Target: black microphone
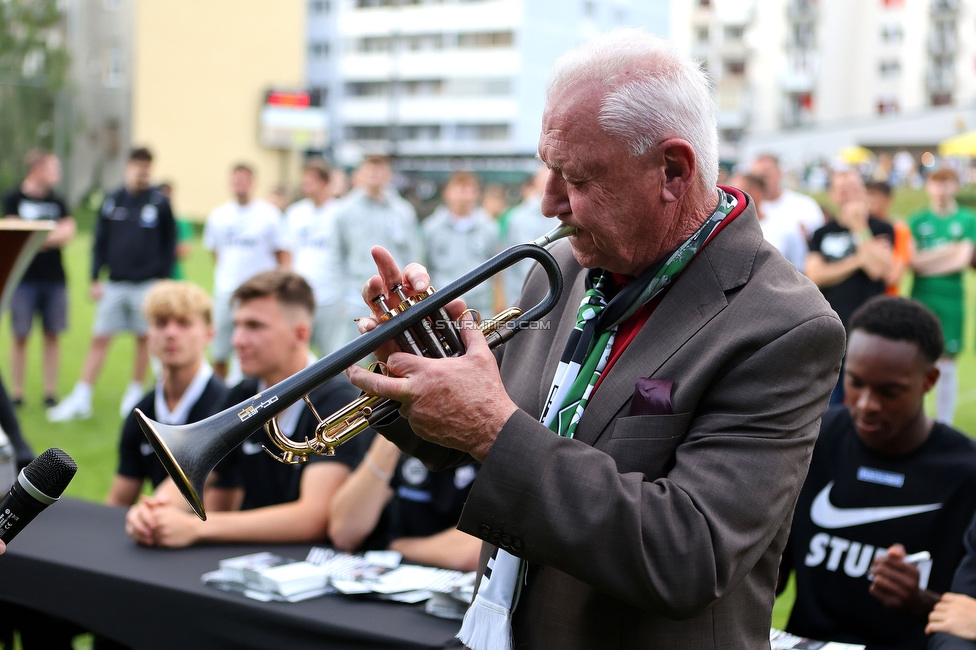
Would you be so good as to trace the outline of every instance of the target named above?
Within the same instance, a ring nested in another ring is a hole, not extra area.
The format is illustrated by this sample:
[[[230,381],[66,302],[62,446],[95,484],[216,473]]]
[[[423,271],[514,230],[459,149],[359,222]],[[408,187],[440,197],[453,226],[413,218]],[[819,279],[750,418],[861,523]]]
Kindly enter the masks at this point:
[[[44,509],[58,500],[77,471],[77,464],[67,453],[57,448],[50,448],[32,461],[23,469],[5,497],[0,502],[0,539],[7,544],[11,540]]]

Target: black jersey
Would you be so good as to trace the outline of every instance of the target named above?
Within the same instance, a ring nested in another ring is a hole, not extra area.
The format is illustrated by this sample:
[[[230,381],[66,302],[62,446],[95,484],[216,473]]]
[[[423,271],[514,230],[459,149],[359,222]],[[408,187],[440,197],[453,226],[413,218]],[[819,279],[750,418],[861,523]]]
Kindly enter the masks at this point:
[[[137,417],[133,410],[124,421],[119,447],[119,457],[118,474],[124,476],[141,480],[149,478],[154,488],[167,477],[167,473],[140,427]],[[197,422],[223,409],[228,390],[219,376],[212,375],[199,398],[191,407],[187,416],[187,423]],[[148,392],[136,406],[149,418],[155,419],[155,388]]]
[[[289,465],[278,462],[267,455],[261,447],[267,446],[272,453],[278,451],[271,443],[263,427],[258,427],[249,437],[223,460],[215,470],[223,485],[236,485],[244,488],[243,510],[296,501],[299,496],[302,470],[309,464],[319,462],[341,462],[353,470],[364,457],[374,435],[369,428],[338,447],[334,456],[310,454],[308,463]],[[360,391],[352,385],[344,375],[337,375],[310,393],[311,400],[320,416],[326,417],[346,406],[360,395]],[[311,411],[305,407],[300,416],[295,429],[289,437],[295,442],[304,442],[305,438],[314,438],[316,421]],[[235,405],[258,393],[258,379],[246,379],[230,390],[225,407]]]
[[[66,205],[60,197],[50,192],[44,197],[32,197],[25,194],[21,188],[8,194],[3,201],[3,216],[15,216],[27,220],[43,220],[58,221],[69,216]],[[47,248],[37,252],[23,275],[23,281],[64,283],[66,279],[62,261],[61,248]]]
[[[954,573],[964,554],[963,534],[976,512],[976,443],[954,429],[937,422],[924,445],[904,456],[887,456],[867,448],[857,436],[847,408],[833,408],[825,414],[808,475],[798,500],[790,540],[784,555],[784,570],[791,568],[796,571],[797,597],[787,628],[788,632],[812,638],[864,644],[870,649],[925,649],[924,621],[886,608],[869,593],[869,569],[874,558],[895,543],[902,543],[909,554],[928,550],[932,559],[919,564],[920,586],[938,593],[948,590]]]
[[[821,288],[821,292],[838,315],[846,327],[853,312],[871,297],[883,294],[886,288],[885,280],[873,280],[860,268],[849,277],[834,285]],[[820,253],[827,262],[833,263],[847,258],[854,254],[857,249],[853,234],[845,227],[834,221],[830,221],[815,231],[810,240],[810,251]],[[892,225],[870,216],[868,224],[873,235],[887,238],[892,244],[894,240],[894,230]]]
[[[456,526],[471,486],[480,468],[480,463],[472,463],[436,471],[429,471],[420,460],[402,454],[390,482],[394,495],[385,508],[375,529],[362,545],[363,550],[386,549],[393,540],[405,537],[428,537]]]

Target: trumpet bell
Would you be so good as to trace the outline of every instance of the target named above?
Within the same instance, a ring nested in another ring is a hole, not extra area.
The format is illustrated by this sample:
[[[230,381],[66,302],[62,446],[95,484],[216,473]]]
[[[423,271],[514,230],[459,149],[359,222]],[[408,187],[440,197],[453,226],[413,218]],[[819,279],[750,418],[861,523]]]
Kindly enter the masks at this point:
[[[193,425],[183,426],[167,425],[148,418],[138,407],[135,412],[144,431],[152,431],[147,437],[161,463],[197,516],[206,521],[205,510],[202,499],[205,484],[210,471],[225,454],[211,445],[209,451],[204,439]]]

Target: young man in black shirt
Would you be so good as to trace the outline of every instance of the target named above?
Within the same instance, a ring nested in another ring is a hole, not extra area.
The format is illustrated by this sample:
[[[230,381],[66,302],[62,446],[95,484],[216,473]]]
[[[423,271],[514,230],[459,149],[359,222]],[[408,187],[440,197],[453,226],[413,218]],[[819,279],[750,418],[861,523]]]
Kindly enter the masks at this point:
[[[132,150],[125,168],[125,186],[105,198],[95,226],[90,294],[97,304],[92,341],[85,359],[80,378],[71,393],[61,403],[47,411],[48,421],[59,422],[91,417],[93,386],[101,370],[112,337],[118,332],[132,331],[136,336],[133,377],[122,398],[119,412],[125,417],[143,395],[143,385],[148,365],[146,325],[141,313],[142,301],[156,280],[169,278],[175,262],[176,226],[168,200],[150,185],[152,155],[146,148]],[[108,268],[108,280],[103,283],[99,278],[103,267]]]
[[[830,197],[838,209],[835,218],[816,230],[811,237],[804,272],[819,288],[848,330],[851,314],[870,297],[885,294],[887,278],[893,263],[892,256],[895,229],[889,224],[868,214],[867,194],[863,180],[857,172],[848,170],[833,173],[830,183]],[[830,398],[830,405],[843,403],[843,372]]]
[[[207,499],[208,519],[202,522],[190,510],[170,478],[161,483],[153,497],[145,498],[128,512],[125,531],[140,544],[178,548],[201,542],[240,542],[273,543],[324,541],[327,534],[332,496],[363,458],[373,436],[372,431],[365,431],[339,447],[334,456],[311,455],[307,464],[285,465],[267,456],[261,446],[272,447],[261,427],[221,462],[210,477],[220,485],[209,485],[203,498]],[[231,390],[225,406],[232,406],[263,391],[306,367],[314,360],[308,351],[314,310],[314,296],[307,282],[294,272],[276,270],[259,273],[241,285],[232,295],[235,328],[232,341],[244,374],[250,376]],[[309,394],[318,413],[325,417],[347,405],[361,394],[343,375],[335,376]],[[281,413],[277,419],[284,434],[297,443],[314,436],[316,420],[301,400]]]
[[[49,220],[56,223],[28,267],[11,300],[11,310],[14,339],[11,357],[11,399],[15,406],[22,405],[24,397],[25,357],[27,340],[35,314],[41,315],[44,335],[43,369],[44,404],[50,408],[57,403],[56,392],[60,355],[59,336],[67,327],[67,293],[66,280],[60,249],[74,237],[76,226],[63,200],[53,191],[61,178],[60,160],[53,153],[42,150],[32,150],[26,157],[27,174],[20,188],[8,194],[3,200],[2,213],[5,217],[29,220]]]
[[[206,349],[213,335],[210,297],[203,289],[189,282],[165,280],[158,282],[146,296],[142,311],[148,323],[148,345],[153,356],[160,360],[161,375],[155,387],[146,394],[136,406],[148,417],[168,425],[183,425],[203,419],[219,411],[223,406],[228,392],[222,380],[215,374],[206,360]],[[108,505],[132,506],[139,497],[145,480],[149,479],[154,489],[168,476],[141,429],[134,411],[124,421],[119,447],[119,465],[107,498]]]
[[[924,621],[943,591],[949,588],[953,575],[964,554],[963,533],[976,512],[976,444],[965,435],[928,417],[923,409],[924,395],[934,386],[939,374],[935,364],[943,349],[942,329],[933,313],[919,303],[898,297],[884,296],[871,299],[852,315],[844,380],[847,406],[826,411],[808,473],[797,503],[792,529],[780,570],[780,587],[784,587],[791,570],[796,572],[796,600],[786,629],[791,633],[817,639],[864,644],[871,650],[920,649],[925,647]]]

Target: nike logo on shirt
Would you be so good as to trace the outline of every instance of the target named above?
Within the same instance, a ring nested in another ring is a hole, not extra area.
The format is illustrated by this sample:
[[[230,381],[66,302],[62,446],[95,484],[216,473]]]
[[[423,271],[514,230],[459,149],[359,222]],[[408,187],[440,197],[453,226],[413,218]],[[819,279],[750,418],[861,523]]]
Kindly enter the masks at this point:
[[[263,444],[249,441],[245,441],[242,446],[243,452],[247,455],[253,455],[261,453],[263,449]]]
[[[145,456],[149,456],[153,455],[154,451],[152,446],[148,442],[144,442],[140,444],[140,448],[141,454]]]
[[[942,507],[942,503],[909,506],[866,507],[858,508],[838,508],[831,504],[829,497],[834,482],[830,481],[815,498],[811,507],[810,515],[813,523],[818,526],[825,529],[834,529],[868,524],[895,519],[937,510]]]

